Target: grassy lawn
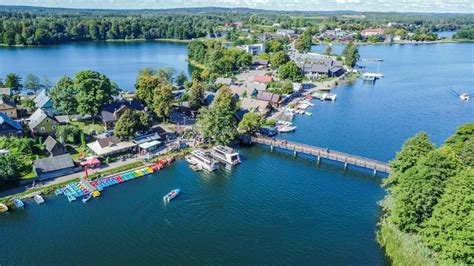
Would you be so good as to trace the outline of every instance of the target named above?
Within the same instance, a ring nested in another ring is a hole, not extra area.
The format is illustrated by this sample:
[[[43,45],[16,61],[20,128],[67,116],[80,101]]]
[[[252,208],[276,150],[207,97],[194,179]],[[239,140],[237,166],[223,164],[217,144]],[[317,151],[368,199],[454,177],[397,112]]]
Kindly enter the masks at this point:
[[[91,134],[92,130],[96,132],[96,134],[100,134],[104,132],[105,131],[102,124],[98,123],[96,123],[92,124],[91,122],[77,121],[70,123],[76,126],[85,133],[87,134]]]
[[[19,179],[26,180],[24,179],[29,179],[36,178],[36,175],[34,171],[30,171],[32,172],[22,174],[21,178]]]
[[[71,156],[74,161],[79,161],[79,160],[82,154],[83,156],[84,157],[88,157],[88,156],[90,153],[87,147],[85,148],[83,148],[79,146],[76,146],[66,145],[68,152]]]

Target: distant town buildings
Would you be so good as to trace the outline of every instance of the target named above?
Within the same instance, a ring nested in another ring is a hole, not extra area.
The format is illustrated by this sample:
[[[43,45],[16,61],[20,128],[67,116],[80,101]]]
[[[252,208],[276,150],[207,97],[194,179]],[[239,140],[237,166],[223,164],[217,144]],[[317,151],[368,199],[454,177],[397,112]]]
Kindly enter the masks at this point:
[[[368,29],[362,30],[361,35],[364,37],[378,36],[383,35],[384,31],[384,29],[380,28],[376,28],[372,29]]]

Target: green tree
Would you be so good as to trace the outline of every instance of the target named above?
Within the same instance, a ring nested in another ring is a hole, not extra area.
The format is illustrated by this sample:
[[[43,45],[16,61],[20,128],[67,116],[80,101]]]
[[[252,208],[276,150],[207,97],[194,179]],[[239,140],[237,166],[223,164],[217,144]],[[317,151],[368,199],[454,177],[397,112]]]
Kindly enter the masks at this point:
[[[58,110],[64,113],[69,115],[77,113],[78,103],[76,97],[79,91],[75,84],[73,79],[67,76],[63,76],[63,77],[59,79],[55,86],[51,89],[50,96],[53,102],[54,107]]]
[[[186,75],[183,71],[177,76],[176,81],[176,85],[181,87],[182,86],[184,85],[187,80],[187,76]]]
[[[114,129],[114,134],[118,137],[122,139],[130,139],[134,137],[137,132],[143,132],[147,130],[152,126],[152,122],[151,118],[147,113],[142,111],[126,110],[118,120]]]
[[[74,85],[78,91],[76,98],[78,103],[77,111],[82,115],[88,114],[92,116],[92,120],[99,114],[103,105],[112,101],[114,96],[118,94],[118,89],[116,84],[110,81],[108,77],[98,72],[90,70],[77,72],[75,76]]]
[[[21,81],[22,79],[18,74],[14,73],[8,73],[5,79],[5,86],[12,89],[17,91],[21,89],[22,87]]]
[[[33,90],[35,94],[42,87],[40,81],[39,77],[33,74],[28,74],[25,81],[24,86],[25,88]]]
[[[405,142],[402,148],[396,155],[395,160],[391,161],[390,165],[392,173],[390,175],[383,183],[385,186],[389,185],[398,184],[400,175],[404,173],[409,169],[416,165],[419,159],[435,149],[434,144],[430,142],[428,135],[423,132],[421,132],[416,135]]]
[[[165,67],[157,69],[156,74],[159,77],[161,77],[169,83],[171,83],[173,82],[173,78],[176,73],[176,71],[174,68],[170,67]]]
[[[201,83],[194,81],[193,81],[192,85],[189,89],[188,96],[188,100],[190,108],[194,110],[198,110],[200,108],[204,105],[204,101],[205,91],[204,87]]]
[[[296,64],[293,60],[281,66],[280,67],[278,71],[280,79],[283,80],[290,80],[294,82],[301,82],[303,79],[302,71],[301,70]]]
[[[391,219],[394,224],[403,231],[408,232],[418,232],[421,225],[430,218],[434,207],[443,193],[448,180],[457,174],[461,164],[451,149],[445,147],[444,149],[431,151],[425,156],[413,167],[404,173],[405,177],[399,179],[399,185],[391,191],[394,198],[394,205],[391,214]]]
[[[141,72],[138,77],[137,81],[135,85],[136,91],[136,97],[144,101],[148,107],[152,107],[153,106],[154,98],[154,94],[157,87],[166,82],[167,81],[162,78],[155,75],[150,75],[149,76],[147,72]]]
[[[424,242],[429,247],[436,252],[438,261],[442,264],[449,265],[474,264],[474,249],[473,245],[474,241],[474,171],[472,167],[453,177],[446,186],[446,190],[436,206],[430,219],[426,222],[421,232]]]
[[[241,121],[239,122],[238,127],[238,133],[246,135],[244,134],[252,135],[258,132],[264,121],[264,119],[261,115],[251,112],[247,112],[243,117]]]
[[[281,66],[285,64],[290,61],[290,58],[285,52],[281,51],[279,52],[277,52],[272,55],[270,60],[271,66],[273,69],[277,69]]]
[[[0,184],[10,182],[16,180],[20,175],[20,170],[22,167],[22,163],[20,158],[17,153],[10,152],[2,156],[0,156]]]
[[[173,98],[172,89],[172,85],[168,83],[161,83],[155,88],[154,92],[153,101],[153,109],[156,115],[163,120],[166,120],[169,115],[171,112]]]
[[[360,58],[359,52],[357,47],[353,42],[349,42],[348,44],[343,51],[342,56],[343,54],[345,66],[346,65],[350,67],[353,68],[357,62]]]
[[[213,142],[226,145],[227,144],[234,140],[237,135],[236,123],[235,118],[236,104],[231,91],[228,86],[222,86],[219,90],[212,104],[209,109],[205,108],[200,109],[198,117],[198,126],[203,135]]]
[[[327,45],[325,49],[325,50],[324,54],[327,55],[331,55],[332,53],[332,46],[331,45]]]
[[[64,125],[57,127],[55,134],[57,139],[59,139],[61,143],[77,144],[80,142],[80,138],[81,130],[77,127],[73,125]]]
[[[273,53],[274,53],[285,50],[284,49],[284,44],[281,42],[277,40],[271,40],[267,42],[266,47],[268,52]]]

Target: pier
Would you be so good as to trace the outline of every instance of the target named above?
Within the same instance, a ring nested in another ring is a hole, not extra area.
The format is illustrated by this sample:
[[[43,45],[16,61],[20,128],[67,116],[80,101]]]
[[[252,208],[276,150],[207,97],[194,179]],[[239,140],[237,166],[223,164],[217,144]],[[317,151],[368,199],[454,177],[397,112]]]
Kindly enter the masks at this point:
[[[377,172],[390,173],[390,168],[387,163],[359,156],[318,147],[285,140],[268,138],[269,137],[255,136],[251,138],[251,142],[257,144],[268,145],[272,151],[276,148],[278,148],[292,152],[295,157],[300,153],[308,155],[315,156],[318,164],[321,162],[321,159],[325,159],[337,162],[343,163],[345,171],[350,165],[367,169],[372,171],[375,176]]]

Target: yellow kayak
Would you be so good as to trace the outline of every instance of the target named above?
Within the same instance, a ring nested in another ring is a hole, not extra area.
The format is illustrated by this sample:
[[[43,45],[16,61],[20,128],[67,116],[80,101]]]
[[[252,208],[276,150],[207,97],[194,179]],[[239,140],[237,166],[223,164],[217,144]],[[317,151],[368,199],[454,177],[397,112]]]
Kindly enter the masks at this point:
[[[99,197],[100,196],[100,192],[96,190],[97,191],[95,191],[92,193],[93,197]]]

